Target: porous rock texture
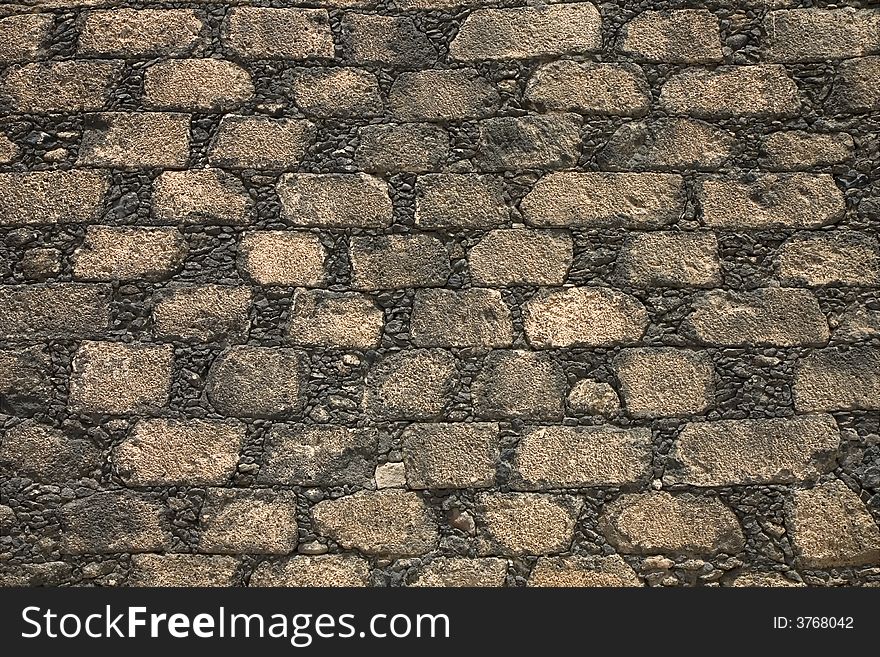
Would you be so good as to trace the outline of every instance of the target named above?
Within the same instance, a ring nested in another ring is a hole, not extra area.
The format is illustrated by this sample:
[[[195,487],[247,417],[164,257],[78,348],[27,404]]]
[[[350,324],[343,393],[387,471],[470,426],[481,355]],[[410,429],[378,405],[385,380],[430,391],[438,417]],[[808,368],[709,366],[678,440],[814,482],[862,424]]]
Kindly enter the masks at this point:
[[[880,59],[880,11],[872,0],[615,1],[473,0],[17,0],[0,6],[0,584],[105,586],[880,586]]]

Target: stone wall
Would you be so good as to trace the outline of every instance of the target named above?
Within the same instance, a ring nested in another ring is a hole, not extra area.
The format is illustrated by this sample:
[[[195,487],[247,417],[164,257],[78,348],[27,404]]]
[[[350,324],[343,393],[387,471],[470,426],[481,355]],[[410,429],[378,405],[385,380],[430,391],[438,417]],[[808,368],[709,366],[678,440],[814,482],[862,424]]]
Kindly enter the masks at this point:
[[[146,585],[878,585],[880,581],[880,259],[880,11],[861,1],[836,4],[779,0],[524,3],[519,0],[243,0],[211,1],[22,0],[0,6],[0,469],[0,577],[5,584]]]

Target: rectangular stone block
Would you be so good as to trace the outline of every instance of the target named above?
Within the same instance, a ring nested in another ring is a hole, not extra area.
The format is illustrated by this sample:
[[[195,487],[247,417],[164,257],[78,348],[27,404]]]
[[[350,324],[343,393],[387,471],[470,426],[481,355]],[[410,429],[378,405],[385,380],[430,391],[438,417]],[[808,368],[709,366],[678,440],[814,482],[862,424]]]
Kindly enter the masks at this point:
[[[544,175],[522,201],[520,208],[527,223],[537,227],[563,226],[580,227],[615,227],[657,229],[677,220],[684,210],[684,187],[681,175],[658,173],[557,172]]]
[[[722,60],[722,52],[718,18],[707,10],[701,9],[679,9],[668,11],[645,11],[639,14],[624,26],[624,34],[621,46],[622,51],[647,61],[693,64],[710,64]]]
[[[255,231],[244,233],[240,240],[238,269],[260,285],[311,286],[321,285],[325,279],[324,266],[326,251],[317,235],[303,231],[282,231]]]
[[[671,348],[623,349],[613,362],[613,367],[619,381],[626,410],[630,415],[638,417],[682,416],[702,414],[710,409],[714,401],[715,389],[715,373],[711,357],[703,352]]]
[[[478,284],[501,287],[512,285],[562,285],[567,275],[573,259],[573,241],[566,231],[544,231],[525,229],[502,229],[491,231],[469,250],[468,261],[473,281]]]
[[[823,133],[794,130],[781,130],[772,133],[766,137],[762,145],[760,164],[771,171],[794,171],[842,164],[852,158],[855,146],[852,136],[845,132]]]
[[[6,64],[37,59],[43,52],[54,22],[53,14],[16,14],[0,19],[0,64]]]
[[[651,101],[648,83],[642,70],[634,64],[602,63],[585,63],[568,60],[561,60],[540,66],[530,78],[526,87],[525,98],[544,111],[572,111],[588,115],[642,116],[648,112]]]
[[[573,167],[579,158],[581,147],[581,129],[582,119],[579,115],[571,113],[551,113],[547,114],[534,114],[518,117],[500,117],[484,119],[479,124],[479,136],[474,163],[480,171],[498,171],[528,169],[559,169]]]
[[[84,131],[77,164],[89,166],[125,169],[168,168],[184,168],[188,162],[190,142],[189,114],[143,112],[139,113],[108,112],[86,116],[84,123]]]
[[[292,344],[340,349],[356,349],[365,350],[377,347],[380,343],[384,322],[384,312],[369,296],[354,292],[330,292],[322,290],[298,290],[294,293],[286,335]]]
[[[169,286],[154,296],[152,314],[154,335],[161,340],[173,340],[201,342],[241,342],[246,339],[250,328],[250,308],[253,295],[250,287],[204,284],[188,286]]]
[[[153,56],[183,55],[191,53],[208,40],[202,35],[206,27],[194,9],[141,9],[115,8],[111,9],[86,11],[82,14],[79,23],[80,34],[78,44],[78,52],[85,55],[110,55],[128,58],[145,58]]]
[[[717,239],[714,233],[706,231],[694,232],[652,231],[633,235],[627,239],[618,256],[615,274],[630,285],[642,288],[671,287],[714,287],[721,284],[722,276]]]
[[[498,109],[500,102],[499,94],[492,84],[473,69],[459,69],[447,70],[429,69],[417,72],[404,72],[397,77],[389,93],[389,105],[396,117],[404,121],[453,121],[483,118],[492,114]]]
[[[230,587],[235,585],[236,573],[240,562],[233,557],[185,554],[139,554],[132,557],[132,569],[127,584],[131,587]]]
[[[370,416],[382,419],[430,420],[439,417],[451,396],[457,377],[455,358],[448,352],[441,350],[406,350],[388,354],[372,367],[366,379],[365,408]]]
[[[445,245],[439,238],[426,234],[405,235],[385,235],[373,237],[354,237],[350,239],[349,254],[352,267],[352,286],[356,289],[372,290],[443,286],[452,272],[449,254]]]
[[[263,7],[235,7],[229,11],[223,25],[221,37],[224,45],[240,58],[251,59],[286,59],[301,60],[314,57],[332,58],[335,53],[328,12],[324,9],[286,9]]]
[[[129,491],[109,491],[96,493],[67,503],[59,508],[61,527],[60,551],[64,554],[76,555],[91,554],[152,552],[171,548],[171,536],[167,529],[166,510],[163,504],[153,496]]]
[[[651,474],[651,430],[646,428],[619,429],[615,427],[573,427],[551,426],[547,427],[529,427],[525,429],[517,447],[514,459],[511,486],[514,490],[536,491],[561,488],[577,488],[599,486],[617,486],[644,482]]]
[[[767,37],[763,44],[763,60],[779,62],[804,62],[859,57],[880,51],[880,11],[849,8],[823,10],[815,8],[805,9],[788,9],[772,11],[765,16],[763,24]]]
[[[298,556],[277,562],[269,561],[262,562],[253,573],[249,582],[250,587],[363,587],[369,585],[370,573],[370,562],[354,554],[329,554],[316,556]]]
[[[109,174],[97,171],[72,170],[68,171],[45,171],[21,173],[0,173],[0,226],[13,226],[35,224],[49,224],[74,222],[85,223],[98,220],[103,212],[103,202],[110,185]]]
[[[830,232],[805,232],[794,235],[780,247],[777,259],[777,271],[781,283],[785,285],[803,285],[814,287],[831,285],[840,286],[875,287],[880,286],[880,246],[875,236],[850,230],[841,230]]]
[[[380,178],[361,173],[351,174],[287,174],[280,178],[277,189],[285,218],[294,225],[327,228],[331,227],[342,228],[353,227],[382,228],[392,224],[392,204],[387,183]]]
[[[222,120],[215,137],[209,149],[208,158],[212,165],[232,169],[266,169],[283,171],[296,168],[303,158],[307,146],[315,137],[315,125],[305,120],[256,116],[225,115]]]
[[[447,228],[473,228],[492,227],[503,223],[509,218],[509,210],[505,203],[503,182],[494,176],[458,174],[426,174],[418,177],[416,185],[416,203],[415,224],[424,229]]]
[[[50,363],[49,356],[41,345],[19,346],[0,350],[0,395],[7,415],[26,417],[44,411],[53,395],[53,386],[50,380]]]
[[[403,455],[408,487],[415,489],[487,488],[494,484],[496,464],[499,458],[499,426],[494,423],[452,423],[418,424],[413,423],[402,434]]]
[[[308,67],[294,71],[291,82],[291,94],[296,104],[305,114],[321,118],[333,117],[344,118],[369,118],[381,114],[384,107],[376,75],[368,70],[352,67],[317,68]]]
[[[111,290],[110,285],[67,283],[43,285],[0,286],[0,337],[7,340],[30,340],[42,338],[58,338],[66,339],[96,336],[108,327]]]
[[[346,427],[325,425],[306,426],[276,424],[267,434],[265,442],[265,456],[258,474],[258,481],[267,484],[278,484],[300,486],[363,486],[372,479],[376,464],[377,434],[376,429],[354,429]]]
[[[643,585],[633,569],[618,554],[605,557],[589,556],[539,557],[531,571],[527,584],[530,587],[571,587],[575,588],[596,587],[638,587]]]
[[[144,105],[152,108],[204,112],[215,112],[228,111],[241,105],[253,96],[254,88],[250,74],[242,67],[232,62],[213,58],[197,59],[173,59],[152,65],[144,72]]]
[[[12,111],[24,113],[44,113],[61,112],[68,113],[103,110],[110,91],[121,77],[124,65],[123,61],[86,61],[68,60],[66,61],[32,63],[8,68],[0,83],[0,93],[8,98]]]
[[[450,47],[450,56],[455,59],[471,60],[525,59],[574,54],[586,54],[601,49],[601,17],[596,7],[588,2],[545,5],[534,7],[500,8],[479,8],[469,14],[462,24]]]
[[[107,281],[120,280],[137,280],[158,281],[168,278],[182,266],[187,250],[187,246],[183,236],[175,227],[88,226],[84,242],[73,254],[73,276],[79,280]]]
[[[555,496],[533,493],[482,493],[477,500],[478,508],[482,513],[483,524],[480,528],[478,554],[502,554],[516,556],[553,554],[568,551],[572,543],[574,528],[583,503],[581,499],[567,496]]]
[[[486,358],[482,368],[471,386],[475,414],[481,418],[494,419],[560,420],[563,415],[563,407],[567,382],[562,368],[546,354],[520,350],[497,350],[490,353]]]
[[[359,144],[355,152],[355,163],[357,167],[372,173],[386,174],[431,172],[441,168],[449,156],[449,136],[446,130],[437,125],[422,123],[393,124],[371,125],[358,128]]]
[[[406,69],[427,68],[437,60],[438,54],[431,41],[410,16],[393,16],[347,12],[342,19],[342,40],[345,59],[358,64],[367,64]]]
[[[872,56],[843,61],[838,65],[832,89],[826,100],[826,111],[850,113],[859,113],[875,111],[880,107],[880,57]]]
[[[417,291],[413,305],[410,330],[413,341],[417,346],[474,347],[496,347],[511,346],[513,342],[513,328],[511,314],[499,291],[483,288],[471,288],[466,290],[426,289]]]
[[[407,585],[414,587],[499,587],[504,586],[508,568],[506,560],[498,558],[437,557],[418,570],[414,579]]]
[[[873,347],[861,346],[849,348],[832,348],[813,351],[798,360],[795,369],[793,393],[795,407],[799,412],[832,411],[880,410],[880,350]]]
[[[291,491],[275,491],[267,489],[235,489],[209,488],[199,520],[201,530],[198,545],[199,552],[217,554],[289,554],[295,550],[298,539],[298,528],[296,518],[296,494]]]
[[[221,485],[229,482],[235,471],[241,447],[245,439],[245,425],[235,421],[193,419],[183,420],[157,419],[138,419],[127,438],[113,448],[112,458],[116,472],[128,486]]]
[[[203,224],[230,224],[235,225],[248,223],[252,210],[252,202],[242,182],[236,176],[218,169],[206,168],[181,171],[165,171],[158,176],[153,184],[152,205],[152,213],[155,218],[166,223]]]

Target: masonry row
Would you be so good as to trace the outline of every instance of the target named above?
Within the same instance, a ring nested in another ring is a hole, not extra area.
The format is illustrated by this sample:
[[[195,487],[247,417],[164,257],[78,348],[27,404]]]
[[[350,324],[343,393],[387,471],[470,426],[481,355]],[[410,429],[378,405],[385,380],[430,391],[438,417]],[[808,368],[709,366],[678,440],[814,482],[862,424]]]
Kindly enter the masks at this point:
[[[479,418],[559,421],[565,416],[631,417],[644,419],[704,415],[714,407],[719,377],[711,357],[705,352],[669,347],[623,348],[610,363],[617,389],[607,382],[585,378],[570,380],[552,353],[507,349],[490,350],[468,376],[468,394],[462,398],[460,362],[451,351],[440,349],[418,349],[389,352],[367,367],[353,353],[339,358],[337,366],[349,374],[338,397],[321,401],[365,410],[367,418],[380,421],[437,420],[455,403],[468,404]],[[163,414],[169,411],[176,354],[173,345],[85,341],[76,349],[65,399],[72,412],[97,415]],[[310,402],[312,367],[306,354],[296,349],[237,345],[228,348],[214,358],[203,384],[213,412],[232,417],[257,418],[300,417]],[[793,386],[794,407],[798,412],[880,410],[880,351],[875,346],[815,349],[800,357],[794,365]],[[5,412],[32,415],[35,407],[58,395],[50,378],[50,357],[43,347],[38,345],[0,350]]]
[[[461,61],[528,59],[570,54],[616,53],[647,62],[715,64],[724,59],[719,18],[705,9],[643,11],[626,23],[614,43],[603,43],[602,17],[594,3],[580,2],[526,7],[473,9],[457,26],[457,33],[447,46],[420,29],[413,16],[376,14],[346,11],[335,31],[327,9],[236,7],[229,9],[222,21],[219,43],[213,40],[207,13],[194,9],[119,9],[83,11],[76,22],[78,56],[121,56],[131,59],[146,59],[157,56],[182,56],[220,51],[239,59],[333,60],[340,53],[344,61],[408,68],[424,68],[445,57]],[[880,11],[848,8],[822,10],[811,8],[768,11],[761,24],[761,59],[773,62],[810,62],[862,56],[880,51]],[[0,20],[0,63],[45,57],[55,18],[50,14],[18,14]],[[445,0],[401,0],[394,4],[401,10],[455,7],[458,3]]]
[[[705,557],[739,554],[746,545],[746,534],[732,508],[716,496],[654,492],[622,495],[604,505],[597,521],[605,540],[624,555],[688,554]],[[435,552],[440,542],[439,513],[427,505],[419,493],[386,488],[320,501],[309,509],[311,528],[320,536],[368,556],[416,556]],[[786,509],[786,524],[799,566],[806,568],[876,565],[880,559],[880,530],[858,495],[837,479],[810,488],[794,490]],[[128,491],[100,492],[63,504],[58,511],[62,525],[60,552],[67,555],[160,552],[173,548],[166,504],[156,496]],[[477,556],[553,555],[570,551],[584,502],[579,496],[489,492],[476,495],[476,522],[470,533]],[[297,498],[293,492],[264,489],[209,489],[199,516],[198,552],[212,554],[253,554],[286,555],[296,551],[298,541]],[[267,578],[283,584],[286,570],[313,567],[320,573],[322,565],[349,580],[368,565],[363,559],[351,554],[314,560],[296,556],[291,561],[267,562],[257,570]],[[177,556],[179,567],[198,557]],[[621,565],[624,574],[629,570],[618,556],[607,558]],[[135,557],[136,566],[149,560]],[[164,557],[173,565],[176,557]]]

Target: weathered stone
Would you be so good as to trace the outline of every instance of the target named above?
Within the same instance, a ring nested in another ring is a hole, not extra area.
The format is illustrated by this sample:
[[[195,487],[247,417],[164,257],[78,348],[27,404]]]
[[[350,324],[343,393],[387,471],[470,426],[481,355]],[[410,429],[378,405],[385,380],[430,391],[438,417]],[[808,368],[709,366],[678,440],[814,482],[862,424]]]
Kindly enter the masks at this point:
[[[880,410],[880,350],[872,347],[854,347],[846,349],[833,348],[814,351],[799,359],[795,367],[793,392],[795,408],[800,412],[850,410]]]
[[[5,64],[36,59],[43,53],[54,22],[53,14],[19,14],[0,19],[0,64]]]
[[[366,70],[350,67],[327,69],[306,68],[298,71],[294,74],[291,85],[292,95],[298,107],[307,114],[318,117],[334,117],[345,118],[352,117],[365,118],[375,116],[382,112],[383,105],[379,92],[378,82],[375,74]]]
[[[511,346],[513,339],[513,329],[510,312],[499,291],[480,288],[471,288],[466,290],[427,289],[417,291],[411,318],[411,333],[413,341],[417,346],[431,346],[464,347],[469,346],[492,347]]]
[[[485,119],[479,123],[479,137],[474,164],[483,171],[497,171],[537,168],[549,169],[568,168],[577,162],[581,145],[581,116],[569,113],[554,113],[513,117],[502,117]]]
[[[345,13],[342,22],[342,35],[345,55],[346,59],[359,64],[371,64],[399,68],[412,69],[430,67],[437,59],[438,55],[431,41],[424,32],[420,31],[410,16],[390,16],[373,14]]]
[[[59,561],[49,561],[40,563],[22,564],[13,571],[0,574],[0,586],[7,587],[60,586],[70,582],[73,572],[73,568],[71,564]]]
[[[407,485],[406,478],[405,466],[403,462],[386,462],[376,467],[374,474],[374,479],[377,489],[390,488],[406,488]]]
[[[163,55],[178,55],[192,53],[203,41],[201,34],[205,26],[194,9],[170,9],[166,10],[114,8],[106,10],[87,11],[82,15],[78,45],[78,52],[88,55],[111,55],[129,58],[138,58]]]
[[[722,277],[717,238],[713,232],[673,232],[653,231],[630,236],[619,252],[615,273],[621,280],[636,287],[653,289],[659,287],[713,287],[719,285]]]
[[[549,557],[540,557],[532,569],[527,584],[532,587],[635,587],[643,585],[631,567],[618,555],[602,557],[593,556]]]
[[[818,167],[824,167],[844,163],[852,157],[855,148],[852,136],[844,132],[830,133],[816,133],[794,130],[772,132],[763,140],[760,164],[765,168],[778,171],[793,171]]]
[[[251,201],[241,181],[234,176],[218,169],[203,168],[184,171],[166,171],[159,175],[154,184],[152,198],[152,213],[158,219],[164,222],[236,224],[247,223],[251,212]]]
[[[105,172],[74,170],[70,171],[44,171],[21,173],[0,173],[0,225],[49,224],[73,222],[86,223],[98,220],[101,216],[104,197],[110,186],[109,176]]]
[[[698,196],[702,207],[704,223],[711,228],[734,229],[805,228],[818,227],[834,223],[843,217],[845,210],[844,197],[829,174],[792,173],[788,174],[764,174],[754,182],[743,182],[736,180],[705,180],[698,186]]]
[[[168,549],[172,543],[164,521],[165,507],[151,496],[128,491],[109,491],[98,493],[66,503],[58,509],[62,526],[60,546],[61,553],[74,555],[87,554],[148,552]]]
[[[588,53],[601,49],[601,16],[593,3],[582,3],[542,5],[535,7],[499,8],[479,8],[469,14],[462,24],[450,47],[450,57],[461,60],[524,59],[559,55]]]
[[[499,429],[496,423],[438,423],[434,424],[412,424],[402,433],[402,447],[408,486],[413,489],[487,488],[494,484],[496,463],[499,457]]]
[[[689,170],[712,171],[724,165],[730,157],[735,141],[734,134],[700,120],[676,117],[649,121],[627,123],[618,128],[599,155],[598,160],[603,167],[623,171],[644,170],[667,171]]]
[[[813,479],[833,469],[840,440],[838,428],[831,415],[804,415],[787,418],[727,420],[687,424],[675,443],[669,459],[678,466],[667,465],[664,481],[700,486],[724,486],[748,484],[788,484]]]
[[[636,417],[688,416],[703,413],[711,407],[715,390],[715,374],[711,358],[704,352],[665,348],[624,349],[614,360],[614,369],[621,386],[621,391],[628,413]]]
[[[33,248],[26,251],[22,254],[22,258],[19,264],[20,269],[23,275],[30,280],[37,281],[45,281],[60,274],[62,269],[62,253],[59,249],[53,248]]]
[[[232,62],[211,58],[199,59],[172,59],[152,65],[144,73],[144,102],[146,106],[163,109],[173,109],[212,112],[226,111],[238,107],[254,95],[254,87],[250,75],[245,69]]]
[[[841,481],[836,480],[805,490],[795,490],[792,501],[788,506],[789,529],[798,562],[805,568],[831,568],[843,566],[875,565],[880,562],[880,529],[858,496]]]
[[[389,106],[398,119],[405,121],[445,121],[483,118],[492,114],[498,109],[500,102],[499,94],[493,86],[474,69],[455,69],[447,70],[429,69],[425,71],[400,73],[389,92]]]
[[[443,242],[438,238],[426,234],[384,235],[372,237],[351,237],[349,251],[352,270],[352,288],[365,290],[396,289],[444,285],[452,271],[449,254]]]
[[[660,96],[660,105],[669,112],[705,118],[752,117],[783,117],[795,115],[801,106],[796,85],[781,65],[771,64],[762,64],[753,66],[721,66],[713,70],[696,68],[688,69],[673,75],[663,86]]]
[[[668,11],[644,11],[625,25],[621,49],[642,60],[673,63],[709,64],[722,60],[722,54],[720,34],[718,19],[706,9],[683,9]]]
[[[821,61],[828,59],[858,57],[880,51],[880,12],[853,8],[822,10],[815,8],[771,11],[764,17],[764,29],[768,35],[763,44],[763,58],[767,61],[788,62]]]
[[[83,341],[73,360],[73,372],[71,377],[69,404],[72,409],[81,412],[120,415],[148,412],[165,406],[169,399],[174,351],[172,345],[158,345]]]
[[[469,228],[492,227],[505,222],[509,215],[509,211],[504,202],[502,182],[497,178],[489,176],[456,174],[427,174],[418,177],[416,187],[416,202],[415,225],[425,229],[448,228]]]
[[[715,290],[701,293],[694,302],[694,310],[681,324],[681,333],[695,337],[700,343],[732,346],[753,345],[795,346],[802,345],[821,345],[829,340],[828,325],[815,297],[809,291],[792,288],[761,288],[746,292]]]
[[[109,319],[109,304],[112,291],[109,285],[97,284],[58,283],[45,285],[18,285],[0,286],[0,338],[8,340],[18,340],[38,338],[57,338],[68,339],[98,335],[107,328]]]
[[[316,556],[298,556],[279,562],[266,561],[260,564],[254,572],[249,582],[250,587],[363,587],[369,585],[370,563],[364,559],[352,554],[333,554]]]
[[[543,490],[559,488],[579,488],[591,486],[617,486],[643,482],[651,473],[651,431],[645,428],[619,429],[611,426],[589,427],[556,427],[532,427],[524,430],[514,456],[511,488],[515,490]]]
[[[390,225],[392,218],[392,206],[387,183],[379,178],[362,173],[352,174],[290,174],[282,176],[276,188],[282,204],[283,216],[294,225],[324,227],[350,227],[381,228]]]
[[[397,352],[387,355],[372,368],[368,375],[365,399],[367,411],[372,416],[384,419],[428,420],[439,416],[451,395],[456,378],[455,358],[444,350],[417,350]]]
[[[158,281],[168,278],[182,266],[187,250],[187,246],[183,236],[176,228],[166,227],[88,226],[83,244],[73,253],[73,274],[75,279],[104,281],[119,280],[137,280]]]
[[[504,585],[507,573],[507,562],[502,559],[489,557],[485,558],[439,557],[419,569],[413,581],[409,586],[416,587],[500,587]]]
[[[833,333],[832,341],[837,342],[859,342],[873,338],[880,338],[880,311],[862,308],[858,304],[854,304],[844,311],[837,320],[837,326]]]
[[[377,555],[413,556],[432,551],[438,542],[437,525],[429,508],[416,493],[390,489],[378,491],[363,491],[336,499],[319,502],[312,509],[312,517],[317,531],[331,538],[347,549],[356,549],[366,554]]]
[[[228,482],[235,471],[239,452],[245,438],[245,426],[239,422],[231,421],[193,419],[189,420],[162,419],[138,419],[127,439],[113,448],[112,460],[118,475],[128,486],[203,485],[221,485]]]
[[[377,435],[376,429],[354,429],[338,426],[320,425],[310,426],[290,425],[274,425],[266,436],[266,453],[257,478],[262,483],[302,486],[341,486],[345,485],[364,486],[372,477],[376,463]]]
[[[601,346],[617,344],[634,344],[640,340],[648,324],[648,315],[643,305],[635,298],[612,288],[604,287],[570,287],[561,289],[547,289],[539,291],[523,307],[523,318],[526,337],[533,349],[580,346]]]
[[[246,346],[233,346],[215,360],[208,375],[208,396],[215,408],[225,415],[244,417],[269,417],[286,416],[300,412],[303,405],[303,390],[308,374],[307,360],[301,352],[288,349]]]
[[[357,293],[337,293],[320,290],[298,290],[294,293],[286,335],[291,343],[300,345],[358,349],[369,349],[379,346],[384,322],[384,313],[369,296]]]
[[[830,285],[873,287],[880,285],[880,247],[875,236],[852,231],[801,233],[793,236],[780,247],[777,263],[780,282],[785,285],[825,286]]]
[[[18,157],[22,150],[11,140],[5,134],[0,134],[0,164],[10,164]]]
[[[186,286],[171,286],[158,293],[155,298],[152,313],[154,334],[157,338],[201,342],[240,342],[246,339],[250,326],[249,312],[253,295],[249,287],[203,284]]]
[[[544,174],[522,201],[520,208],[526,221],[533,226],[614,227],[657,229],[678,219],[684,208],[683,180],[679,175],[655,173],[566,172]]]
[[[0,83],[0,93],[8,97],[12,108],[20,112],[46,113],[51,112],[78,112],[103,109],[111,88],[120,79],[124,65],[121,61],[69,61],[43,62],[9,67]]]
[[[573,111],[589,115],[643,116],[649,110],[650,96],[647,80],[639,67],[632,64],[577,62],[569,60],[560,60],[540,66],[531,77],[525,91],[525,98],[542,111]]]
[[[82,142],[77,161],[78,165],[126,169],[159,168],[184,168],[188,162],[190,141],[189,128],[189,116],[185,114],[148,112],[130,113],[124,112],[109,112],[89,115],[85,118]]]
[[[589,379],[584,379],[577,382],[572,388],[567,397],[567,403],[570,410],[577,414],[599,415],[610,416],[620,411],[620,401],[616,391],[610,384]]]
[[[238,560],[232,557],[185,554],[139,554],[132,557],[132,570],[127,584],[131,587],[230,587],[235,585]]]
[[[838,66],[831,91],[826,100],[826,105],[831,111],[857,113],[874,111],[880,108],[880,57],[874,56],[854,59],[842,62]]]
[[[581,499],[565,496],[554,496],[531,493],[484,493],[479,496],[477,501],[482,513],[484,524],[479,554],[542,555],[568,551],[572,541],[574,527],[583,503]]]
[[[780,587],[801,587],[806,585],[787,578],[781,573],[768,573],[750,572],[748,573],[741,573],[737,575],[725,585],[735,587],[752,587],[757,588]]]
[[[42,345],[18,346],[0,351],[0,412],[10,415],[26,417],[44,411],[53,395],[53,387],[49,377],[50,367],[49,356]]]
[[[672,495],[665,492],[653,492],[623,495],[605,506],[599,522],[606,539],[621,552],[640,554],[665,553],[709,555],[721,552],[734,555],[741,550],[745,541],[738,519],[731,509],[715,497],[698,497],[688,494]]]
[[[313,286],[320,285],[325,280],[324,263],[326,252],[317,235],[302,231],[282,231],[259,231],[247,232],[242,236],[239,246],[239,269],[260,285]]]
[[[324,9],[282,9],[263,7],[236,7],[230,10],[224,23],[221,37],[224,45],[239,57],[247,59],[284,59],[303,60],[309,58],[332,58],[335,53],[328,12]]]
[[[249,116],[225,115],[222,120],[209,150],[208,157],[212,165],[234,169],[257,169],[286,170],[295,168],[302,160],[307,145],[313,140],[316,130],[315,126],[310,121],[284,118],[277,119],[263,116]]]
[[[209,488],[200,516],[201,532],[198,545],[199,552],[222,554],[289,554],[296,548],[298,535],[296,516],[296,493],[289,491],[275,491],[264,489],[248,489],[242,490]]]
[[[102,455],[99,447],[86,438],[74,438],[62,431],[49,426],[27,421],[5,430],[0,447],[0,465],[9,469],[16,476],[26,476],[41,482],[74,480],[86,477],[100,478]]]
[[[474,283],[501,287],[511,285],[561,285],[564,281],[572,262],[573,254],[573,242],[568,233],[556,231],[540,231],[525,229],[504,229],[491,231],[471,248],[467,258]]]
[[[481,371],[474,381],[472,391],[475,414],[480,417],[495,419],[520,418],[531,420],[560,420],[563,415],[563,401],[567,385],[563,369],[546,354],[515,350],[492,351],[487,357]]]
[[[403,172],[418,173],[436,170],[446,161],[449,153],[449,136],[444,129],[436,125],[419,123],[372,125],[358,128],[360,143],[355,152],[355,164],[366,171],[391,174]]]

